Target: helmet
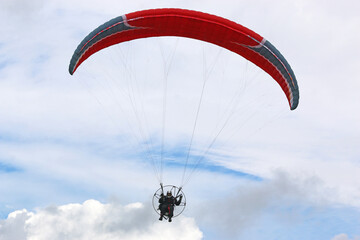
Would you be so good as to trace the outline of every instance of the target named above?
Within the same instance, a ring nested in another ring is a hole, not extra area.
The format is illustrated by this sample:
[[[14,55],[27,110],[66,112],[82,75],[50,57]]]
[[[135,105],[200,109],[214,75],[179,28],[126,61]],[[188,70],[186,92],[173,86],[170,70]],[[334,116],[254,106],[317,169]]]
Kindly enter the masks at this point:
[[[172,195],[171,191],[167,191],[167,197],[171,197]]]

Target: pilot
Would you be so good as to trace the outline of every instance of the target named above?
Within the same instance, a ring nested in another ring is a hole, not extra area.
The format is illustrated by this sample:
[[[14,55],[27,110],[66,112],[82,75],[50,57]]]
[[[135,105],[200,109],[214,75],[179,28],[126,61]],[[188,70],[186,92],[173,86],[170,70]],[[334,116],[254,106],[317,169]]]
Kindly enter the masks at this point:
[[[167,216],[168,216],[168,221],[171,222],[172,220],[174,208],[175,204],[177,206],[179,206],[182,200],[182,195],[180,194],[178,199],[172,195],[171,191],[168,191],[165,197],[163,193],[162,193],[159,200],[160,217],[159,220],[162,221],[164,215]]]

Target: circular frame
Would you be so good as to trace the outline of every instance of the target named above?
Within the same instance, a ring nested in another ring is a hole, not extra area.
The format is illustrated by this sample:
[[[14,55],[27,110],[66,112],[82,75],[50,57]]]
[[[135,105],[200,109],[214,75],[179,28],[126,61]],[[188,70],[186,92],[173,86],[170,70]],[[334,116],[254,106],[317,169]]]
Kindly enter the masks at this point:
[[[155,211],[156,212],[160,215],[160,212],[158,200],[160,199],[162,193],[169,191],[170,191],[175,198],[178,198],[181,194],[183,197],[181,202],[178,206],[176,205],[174,206],[174,210],[173,217],[177,217],[178,216],[185,210],[186,202],[186,198],[184,193],[181,188],[177,187],[173,185],[166,185],[161,188],[159,188],[154,194],[152,200],[152,204]]]

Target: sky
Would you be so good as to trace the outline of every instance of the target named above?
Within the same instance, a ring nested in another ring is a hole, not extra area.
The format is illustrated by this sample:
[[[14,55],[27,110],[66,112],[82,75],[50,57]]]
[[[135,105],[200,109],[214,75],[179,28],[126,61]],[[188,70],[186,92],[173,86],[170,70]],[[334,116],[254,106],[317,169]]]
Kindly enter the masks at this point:
[[[132,1],[4,0],[0,2],[0,93],[0,239],[273,239],[360,240],[360,129],[359,86],[360,50],[355,44],[360,41],[360,3],[354,0],[336,1],[279,1],[222,1],[204,0],[192,1],[136,0]],[[269,40],[286,58],[294,70],[300,88],[300,103],[296,110],[290,111],[285,97],[278,85],[258,68],[240,57],[218,47],[194,40],[173,38],[145,39],[134,41],[109,48],[89,58],[72,77],[68,72],[68,65],[75,48],[87,34],[103,23],[115,17],[138,10],[169,7],[191,9],[218,15],[248,27]],[[159,187],[159,179],[165,184],[184,185],[187,202],[186,210],[171,223],[160,222],[151,202],[153,194]],[[163,124],[164,82],[167,83],[165,125]],[[198,118],[196,114],[204,81],[206,86]],[[225,127],[210,150],[206,150],[225,122]],[[159,157],[163,153],[162,172]],[[187,155],[189,162],[184,172]]]

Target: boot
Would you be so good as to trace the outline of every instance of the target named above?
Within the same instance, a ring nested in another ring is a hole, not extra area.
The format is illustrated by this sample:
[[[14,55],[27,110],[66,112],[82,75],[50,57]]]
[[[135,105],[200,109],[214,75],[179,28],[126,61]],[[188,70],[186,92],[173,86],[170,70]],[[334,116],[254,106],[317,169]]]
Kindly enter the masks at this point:
[[[170,218],[169,217],[168,222],[172,222],[172,219]]]
[[[161,222],[163,218],[162,214],[159,219]]]

